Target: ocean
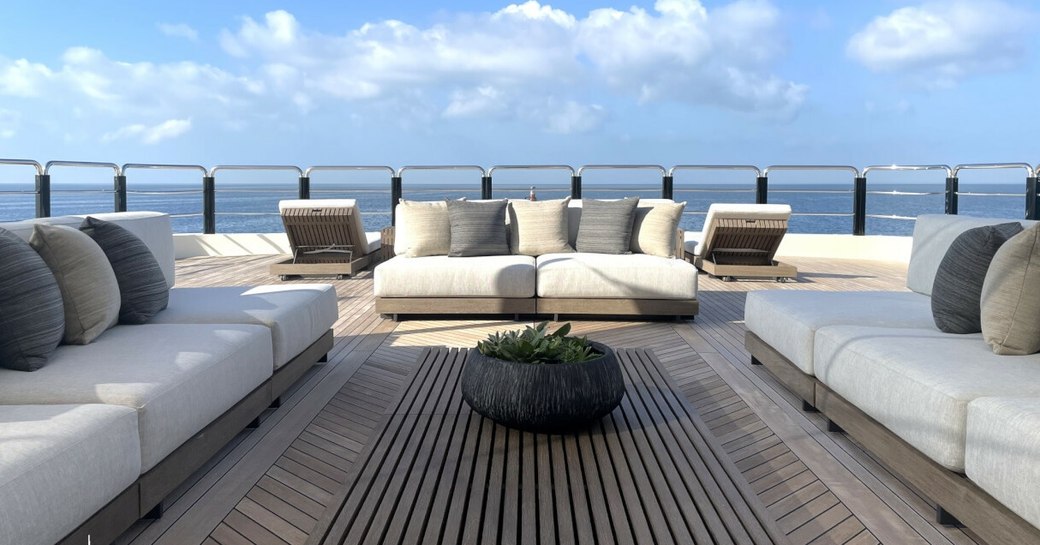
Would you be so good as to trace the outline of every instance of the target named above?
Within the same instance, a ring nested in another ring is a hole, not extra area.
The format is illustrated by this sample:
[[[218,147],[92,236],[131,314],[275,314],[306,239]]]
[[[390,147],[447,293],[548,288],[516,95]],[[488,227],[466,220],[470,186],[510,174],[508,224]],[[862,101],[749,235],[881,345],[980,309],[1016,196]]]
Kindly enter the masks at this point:
[[[794,214],[790,222],[790,231],[798,233],[852,233],[853,189],[850,184],[770,184],[769,202],[790,204]],[[218,233],[282,232],[282,225],[277,213],[279,200],[296,198],[296,184],[226,182],[217,185],[216,204]],[[911,235],[914,221],[905,219],[928,213],[943,213],[945,200],[943,184],[873,184],[868,185],[866,234],[885,235]],[[172,214],[174,231],[182,233],[195,233],[203,231],[201,183],[130,184],[127,209],[160,211]],[[960,185],[959,212],[964,215],[1015,218],[1024,218],[1025,200],[1024,184],[965,184]],[[681,226],[688,231],[701,230],[706,210],[711,203],[754,203],[754,187],[748,184],[709,185],[675,183],[674,200],[688,202]],[[312,198],[353,198],[359,201],[366,230],[375,231],[390,224],[390,184],[352,184],[348,186],[312,185]],[[110,184],[67,183],[52,186],[52,215],[85,214],[111,211],[114,207]],[[0,183],[0,222],[34,217],[34,194],[16,192],[32,190],[28,184]],[[406,184],[403,189],[404,199],[433,200],[464,197],[476,200],[480,195],[478,184],[461,185],[441,184]],[[627,186],[586,183],[583,187],[584,198],[660,197],[660,187],[655,185],[631,185]],[[496,198],[526,198],[531,187],[527,185],[503,185],[494,187]],[[537,185],[536,196],[543,200],[569,196],[569,185]],[[986,196],[981,193],[996,193],[1002,195]]]

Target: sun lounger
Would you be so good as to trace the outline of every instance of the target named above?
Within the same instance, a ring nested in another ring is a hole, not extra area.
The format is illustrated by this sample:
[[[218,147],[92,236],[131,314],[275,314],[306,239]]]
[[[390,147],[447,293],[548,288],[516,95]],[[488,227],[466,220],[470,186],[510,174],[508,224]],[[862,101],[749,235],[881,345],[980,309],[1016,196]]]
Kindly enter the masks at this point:
[[[344,277],[353,275],[378,260],[380,244],[380,233],[365,233],[359,207],[354,199],[280,200],[279,208],[292,253],[292,258],[271,265],[270,272],[279,276],[284,280],[291,276],[302,276],[307,275]]]
[[[730,280],[740,277],[749,278],[772,278],[783,281],[797,276],[797,268],[774,260],[775,254],[787,230],[791,209],[789,205],[767,204],[712,204],[708,210],[703,229],[700,233],[688,233],[685,242],[687,258],[698,268],[711,275]]]

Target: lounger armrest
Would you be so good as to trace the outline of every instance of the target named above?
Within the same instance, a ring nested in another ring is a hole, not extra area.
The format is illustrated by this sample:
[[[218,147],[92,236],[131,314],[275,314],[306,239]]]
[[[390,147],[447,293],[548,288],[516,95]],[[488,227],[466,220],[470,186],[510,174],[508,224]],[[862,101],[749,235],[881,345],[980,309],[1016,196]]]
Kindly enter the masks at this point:
[[[393,226],[382,228],[381,233],[381,240],[380,253],[381,261],[389,260],[395,256],[394,246],[395,234],[395,227]]]

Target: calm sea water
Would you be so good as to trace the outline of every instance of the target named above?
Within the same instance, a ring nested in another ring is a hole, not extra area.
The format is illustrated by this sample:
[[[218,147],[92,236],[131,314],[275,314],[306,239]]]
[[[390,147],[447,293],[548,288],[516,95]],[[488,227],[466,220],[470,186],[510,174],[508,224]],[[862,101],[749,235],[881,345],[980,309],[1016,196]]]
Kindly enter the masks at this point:
[[[791,204],[794,213],[790,225],[791,231],[801,233],[851,233],[853,200],[851,185],[804,184],[771,184],[769,202]],[[227,183],[217,189],[217,232],[229,233],[282,231],[277,205],[279,200],[296,198],[295,185]],[[198,183],[150,184],[144,187],[130,187],[127,207],[131,210],[151,210],[171,213],[175,232],[189,233],[202,231],[202,194]],[[944,187],[939,184],[870,184],[867,200],[867,215],[912,217],[927,213],[942,213],[944,209]],[[1024,217],[1025,199],[1024,184],[961,184],[960,213],[965,215],[1016,218]],[[701,230],[706,209],[712,203],[752,203],[755,191],[749,186],[727,185],[675,185],[675,200],[688,202],[681,226],[687,230]],[[375,231],[390,224],[390,193],[388,185],[353,185],[349,187],[312,189],[312,198],[353,198],[359,201],[367,231]],[[114,208],[110,184],[66,184],[53,190],[52,215],[83,214],[110,211]],[[32,189],[24,184],[0,184],[0,221],[24,219],[34,216],[34,195],[10,193]],[[404,187],[404,198],[418,200],[434,200],[448,198],[479,199],[479,187],[451,185],[427,186],[416,184]],[[661,188],[654,186],[585,185],[582,190],[585,198],[616,198],[635,195],[644,198],[659,198]],[[867,217],[867,234],[908,235],[912,233],[914,221],[884,217]],[[535,189],[539,199],[563,198],[569,194],[569,185],[543,185]],[[529,186],[495,186],[495,197],[527,198]],[[1005,193],[1011,196],[982,196],[969,193]]]

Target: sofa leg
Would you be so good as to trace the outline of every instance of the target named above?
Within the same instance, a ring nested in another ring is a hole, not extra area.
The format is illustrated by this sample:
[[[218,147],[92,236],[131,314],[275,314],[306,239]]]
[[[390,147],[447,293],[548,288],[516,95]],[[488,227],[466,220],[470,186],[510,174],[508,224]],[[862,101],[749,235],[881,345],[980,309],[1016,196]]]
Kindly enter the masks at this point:
[[[804,400],[802,402],[802,411],[812,413],[816,413],[820,411],[813,405],[809,402]]]
[[[845,433],[845,430],[837,424],[828,418],[827,421],[827,431],[837,433]]]
[[[252,420],[246,427],[246,429],[256,429],[260,427],[261,423],[261,418],[258,416]]]
[[[963,525],[957,518],[947,511],[941,506],[936,506],[936,521],[942,526],[963,527]]]
[[[165,500],[163,500],[146,513],[140,518],[143,520],[152,520],[150,521],[159,520],[163,516],[165,509]]]
[[[751,365],[761,366],[762,362],[757,358],[755,356],[751,356]]]
[[[325,363],[329,361],[328,357],[328,353],[326,353],[320,357],[317,361],[317,362],[321,363]]]
[[[559,322],[559,314],[553,314],[553,322]]]
[[[274,409],[280,408],[282,405],[282,398],[279,396],[274,399],[269,406],[269,408]]]

